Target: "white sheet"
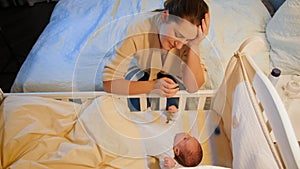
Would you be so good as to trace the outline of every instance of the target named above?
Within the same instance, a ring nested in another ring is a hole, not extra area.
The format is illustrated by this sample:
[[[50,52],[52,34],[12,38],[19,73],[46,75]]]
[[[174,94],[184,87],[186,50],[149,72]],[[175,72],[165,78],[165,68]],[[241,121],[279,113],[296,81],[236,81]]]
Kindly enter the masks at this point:
[[[272,66],[281,69],[283,75],[284,74],[292,75],[295,74],[300,75],[300,42],[300,4],[299,0],[286,0],[278,10],[270,21],[267,26],[266,32],[267,38],[271,46],[270,57]]]
[[[242,82],[236,86],[236,90],[233,94],[234,102],[233,100],[232,117],[231,137],[232,141],[232,151],[235,158],[233,160],[233,168],[252,169],[274,169],[279,168],[277,165],[267,141],[265,137],[255,113],[255,111],[251,102],[250,98],[245,82]]]
[[[132,16],[134,14],[152,10],[163,7],[163,0],[139,0],[130,2],[117,0],[109,1],[90,0],[88,4],[85,0],[60,0],[54,10],[49,23],[35,44],[19,72],[11,90],[13,92],[63,91],[87,91],[102,90],[101,73],[106,60],[112,53],[111,47],[119,39],[125,36],[124,31]],[[211,13],[211,22],[210,33],[201,45],[203,59],[208,68],[208,76],[211,81],[206,84],[205,88],[214,88],[218,87],[222,78],[225,67],[230,57],[242,41],[251,36],[260,36],[264,38],[266,21],[270,19],[270,15],[260,0],[249,1],[237,0],[222,1],[210,0],[206,2],[209,4]],[[269,71],[268,49],[266,48],[263,54],[256,58],[256,59],[263,69]],[[116,23],[120,25],[116,27]]]

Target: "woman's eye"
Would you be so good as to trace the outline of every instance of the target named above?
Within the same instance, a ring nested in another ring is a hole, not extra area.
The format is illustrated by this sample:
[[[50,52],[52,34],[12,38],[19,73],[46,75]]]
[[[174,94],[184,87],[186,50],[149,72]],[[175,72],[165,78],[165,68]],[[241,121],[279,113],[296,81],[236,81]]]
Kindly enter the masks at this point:
[[[175,32],[175,36],[178,38],[183,38],[185,37],[181,34],[177,32]]]

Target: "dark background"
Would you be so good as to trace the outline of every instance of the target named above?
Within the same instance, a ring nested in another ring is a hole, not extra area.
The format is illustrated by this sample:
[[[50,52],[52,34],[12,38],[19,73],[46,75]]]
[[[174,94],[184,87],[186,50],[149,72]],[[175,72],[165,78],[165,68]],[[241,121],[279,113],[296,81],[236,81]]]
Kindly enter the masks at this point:
[[[49,21],[52,12],[57,2],[55,1],[44,2],[34,3],[33,7],[28,4],[11,4],[8,6],[0,6],[0,88],[6,93],[10,92],[10,89],[19,70],[26,57],[39,36],[42,32]]]

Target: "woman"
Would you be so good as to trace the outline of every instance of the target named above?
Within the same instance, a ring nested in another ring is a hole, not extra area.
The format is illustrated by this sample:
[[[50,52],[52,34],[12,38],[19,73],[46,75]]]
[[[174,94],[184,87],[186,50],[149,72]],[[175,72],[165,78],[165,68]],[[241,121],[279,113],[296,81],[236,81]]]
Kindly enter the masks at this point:
[[[168,98],[174,96],[179,90],[177,81],[182,83],[188,92],[196,92],[205,82],[205,69],[197,50],[202,39],[208,34],[210,19],[207,4],[202,0],[167,0],[164,4],[164,9],[159,12],[152,12],[143,14],[143,16],[137,16],[128,29],[128,37],[121,42],[116,47],[116,55],[111,58],[107,63],[103,72],[103,86],[105,91],[111,93],[127,95],[142,94],[157,94]],[[132,66],[137,66],[146,73],[142,81],[133,81],[125,79],[126,74]],[[174,79],[171,78],[167,75],[171,75]]]

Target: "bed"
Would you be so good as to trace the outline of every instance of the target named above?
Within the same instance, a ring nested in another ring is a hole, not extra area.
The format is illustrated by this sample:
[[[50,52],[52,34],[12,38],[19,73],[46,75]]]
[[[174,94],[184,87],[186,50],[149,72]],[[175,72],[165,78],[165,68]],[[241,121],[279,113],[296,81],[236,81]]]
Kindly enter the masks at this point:
[[[101,92],[54,92],[32,93],[7,93],[2,95],[0,111],[1,134],[1,168],[158,168],[159,164],[155,158],[144,155],[144,143],[154,143],[154,147],[159,147],[160,137],[153,142],[149,142],[155,135],[147,138],[141,136],[146,130],[139,131],[136,126],[146,123],[146,126],[159,122],[163,114],[167,98],[158,98],[160,104],[158,110],[145,109],[140,112],[130,112],[127,103],[127,97],[137,97],[141,99],[140,106],[145,108],[147,98],[152,96],[143,95],[131,96],[113,95]],[[192,135],[196,137],[202,145],[204,152],[204,157],[200,165],[194,168],[273,168],[284,168],[295,169],[300,167],[300,151],[296,136],[285,108],[275,88],[249,55],[258,44],[263,44],[262,40],[255,38],[250,38],[238,49],[230,59],[225,71],[225,75],[218,90],[200,90],[192,95],[181,90],[175,97],[180,97],[179,110],[180,114],[174,123],[180,121],[183,128]],[[189,98],[197,98],[196,108],[186,107]],[[165,131],[159,131],[160,134],[167,135]],[[166,132],[173,128],[168,126]],[[216,127],[220,130],[216,133]]]
[[[69,1],[65,0],[61,0],[57,4],[53,12],[49,23],[33,47],[22,67],[19,72],[12,87],[10,92],[54,92],[77,91],[103,91],[101,72],[104,65],[109,56],[113,54],[112,47],[114,43],[126,35],[124,31],[128,25],[129,21],[133,18],[133,14],[137,15],[144,12],[162,8],[164,0],[153,0],[155,1],[140,0],[131,2],[116,0],[107,2],[95,0],[88,3],[82,0]],[[208,69],[208,81],[204,87],[206,89],[216,89],[220,84],[228,61],[232,54],[244,40],[252,36],[259,36],[267,42],[266,37],[266,24],[271,18],[268,11],[260,0],[248,2],[240,1],[221,1],[211,0],[206,2],[208,3],[211,11],[211,20],[210,33],[199,47],[202,53],[202,58]],[[268,73],[270,68],[269,53],[270,50],[268,44],[259,56],[254,58],[257,63],[264,72]]]

